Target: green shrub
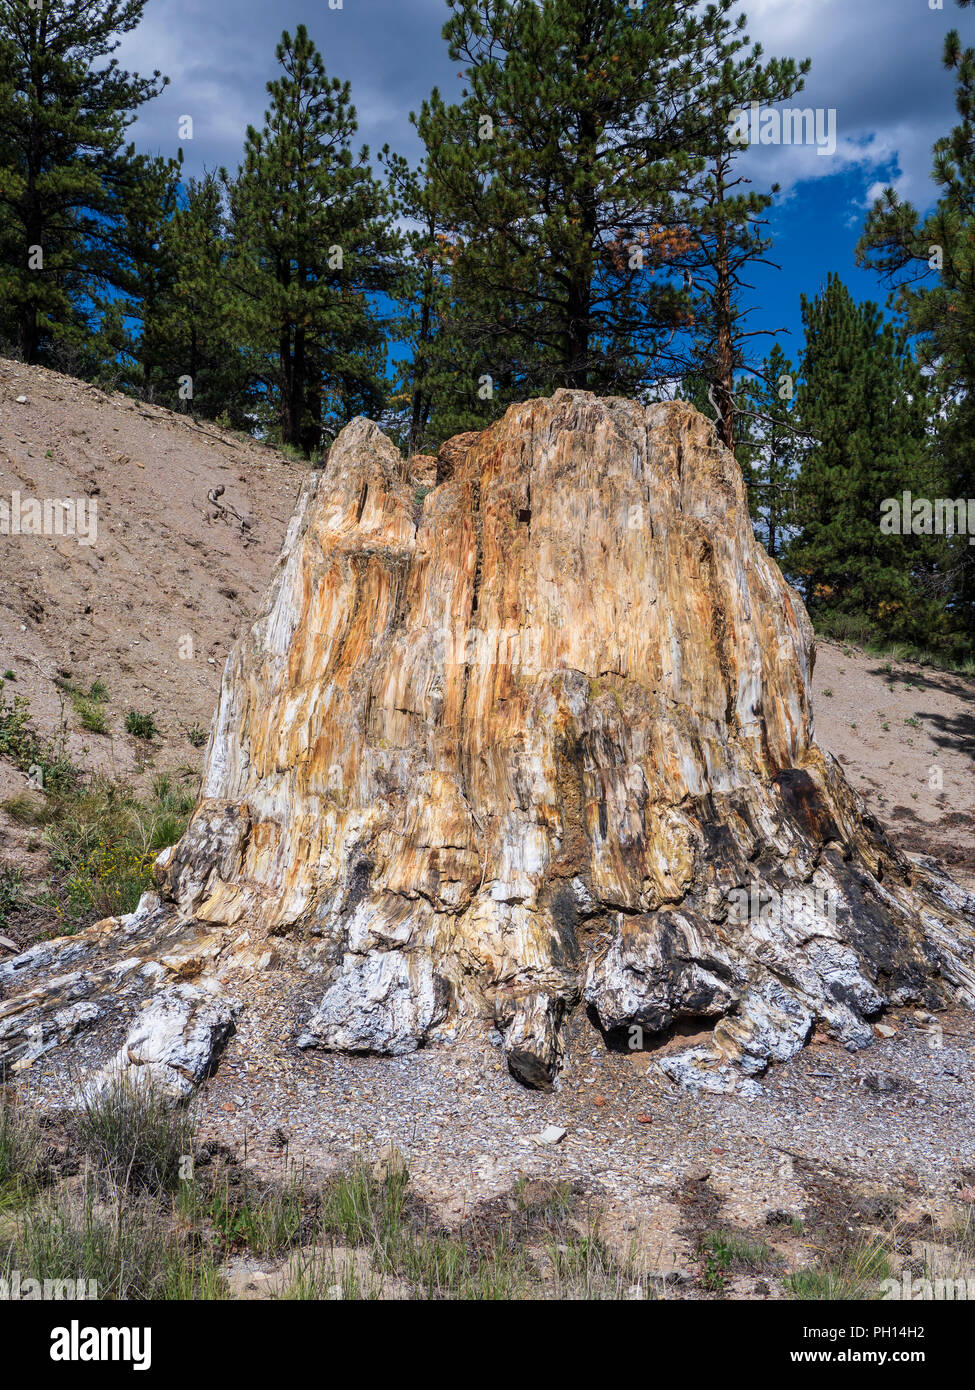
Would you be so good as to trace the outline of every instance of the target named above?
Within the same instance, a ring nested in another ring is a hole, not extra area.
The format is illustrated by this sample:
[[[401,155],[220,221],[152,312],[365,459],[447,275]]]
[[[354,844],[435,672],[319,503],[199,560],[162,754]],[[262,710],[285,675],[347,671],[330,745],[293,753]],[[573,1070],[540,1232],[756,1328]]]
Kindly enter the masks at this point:
[[[9,702],[4,692],[5,681],[0,680],[0,756],[5,756],[22,772],[38,779],[43,790],[50,794],[57,794],[74,789],[81,783],[82,773],[69,759],[66,752],[66,734],[63,729],[59,740],[53,741],[43,738],[34,725],[27,697],[17,695]]]
[[[134,910],[141,896],[152,884],[152,867],[156,854],[182,837],[195,800],[194,790],[186,780],[164,773],[154,780],[150,797],[141,800],[124,785],[94,777],[83,790],[59,800],[57,819],[43,832],[54,868],[56,887],[48,904],[58,917],[61,930],[70,930],[104,916],[119,916]]]
[[[23,886],[23,874],[19,867],[9,863],[1,863],[0,868],[0,929],[4,928],[10,915],[26,905],[26,899]]]
[[[207,1193],[195,1188],[189,1193],[184,1193],[182,1204],[184,1212],[212,1224],[222,1246],[228,1250],[242,1244],[256,1254],[269,1256],[284,1253],[294,1245],[302,1225],[304,1202],[301,1186],[295,1177],[282,1185],[257,1186],[254,1182],[245,1180],[234,1184],[227,1175]]]
[[[87,731],[101,735],[106,735],[110,732],[107,718],[104,711],[99,703],[85,700],[77,703],[75,707],[82,725]]]
[[[143,713],[131,708],[125,715],[125,728],[127,732],[134,736],[148,741],[155,737],[158,732],[153,712]]]

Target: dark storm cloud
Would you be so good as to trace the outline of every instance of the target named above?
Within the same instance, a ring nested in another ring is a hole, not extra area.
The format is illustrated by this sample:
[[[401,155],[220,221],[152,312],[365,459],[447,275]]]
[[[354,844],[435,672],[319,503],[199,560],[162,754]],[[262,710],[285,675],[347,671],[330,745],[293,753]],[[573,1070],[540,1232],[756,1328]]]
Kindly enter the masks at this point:
[[[140,29],[126,39],[121,55],[130,66],[167,72],[172,84],[139,121],[134,133],[141,148],[174,151],[179,116],[193,115],[195,139],[183,146],[189,173],[218,164],[237,165],[247,122],[260,124],[266,104],[265,82],[275,73],[274,48],[282,30],[304,22],[323,53],[329,73],[349,80],[360,120],[360,137],[374,149],[386,142],[407,154],[416,153],[415,137],[407,118],[435,83],[448,90],[457,85],[456,65],[449,62],[440,31],[448,10],[443,0],[344,0],[340,11],[319,0],[316,4],[242,0],[150,0]],[[823,158],[810,148],[769,148],[755,153],[765,178],[777,178],[787,189],[801,179],[820,179],[855,168],[865,201],[872,186],[893,172],[905,194],[924,204],[933,192],[928,179],[931,143],[953,122],[952,82],[939,61],[945,31],[954,25],[971,32],[973,20],[947,0],[944,10],[931,10],[928,0],[754,0],[745,6],[752,36],[762,42],[767,55],[811,57],[814,63],[805,92],[795,104],[836,108],[839,138],[836,155]]]
[[[169,86],[132,129],[139,147],[170,153],[176,150],[178,121],[183,114],[194,117],[194,139],[182,144],[188,173],[221,164],[237,166],[248,122],[260,125],[267,105],[266,82],[277,74],[274,50],[283,29],[304,23],[322,52],[328,74],[350,81],[359,118],[360,139],[374,149],[386,143],[405,153],[416,153],[416,140],[408,118],[436,83],[445,88],[456,83],[456,66],[449,61],[440,33],[447,11],[444,0],[343,0],[342,10],[331,10],[325,0],[313,4],[248,0],[149,0],[141,26],[125,40],[119,56],[128,66],[144,71],[158,68],[172,79]]]

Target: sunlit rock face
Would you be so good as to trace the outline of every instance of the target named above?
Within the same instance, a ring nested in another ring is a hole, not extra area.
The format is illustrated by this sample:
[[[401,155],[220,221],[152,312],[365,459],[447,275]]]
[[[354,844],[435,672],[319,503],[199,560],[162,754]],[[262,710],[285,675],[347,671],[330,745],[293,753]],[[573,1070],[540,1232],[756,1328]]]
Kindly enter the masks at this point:
[[[467,1017],[495,1020],[516,1077],[549,1086],[561,1063],[565,1017],[581,1007],[612,1041],[647,1047],[688,1019],[713,1030],[713,1041],[661,1062],[682,1083],[727,1089],[799,1049],[816,1023],[853,1046],[870,1041],[870,1019],[888,1004],[975,996],[971,899],[936,871],[898,856],[813,736],[810,690],[814,638],[802,603],[752,534],[740,470],[704,418],[682,402],[650,405],[566,391],[511,408],[493,428],[446,443],[424,487],[374,423],[355,419],[308,478],[262,611],[229,660],[208,748],[201,797],[187,834],[162,867],[161,895],[186,919],[249,942],[278,937],[322,974],[321,1003],[297,1023],[299,1046],[398,1053],[453,1035]]]

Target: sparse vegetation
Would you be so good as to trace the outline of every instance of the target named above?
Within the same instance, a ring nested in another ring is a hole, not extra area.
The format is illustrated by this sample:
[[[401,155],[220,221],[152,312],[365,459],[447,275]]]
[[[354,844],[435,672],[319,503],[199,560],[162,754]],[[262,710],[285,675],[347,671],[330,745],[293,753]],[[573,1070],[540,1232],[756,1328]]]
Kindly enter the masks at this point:
[[[710,1292],[721,1292],[725,1287],[728,1275],[733,1272],[743,1270],[759,1270],[768,1265],[773,1257],[771,1249],[764,1241],[756,1240],[742,1232],[726,1229],[720,1229],[708,1233],[701,1238],[698,1247],[698,1254],[701,1259],[701,1285]]]
[[[20,1204],[35,1187],[40,1167],[40,1139],[36,1118],[25,1105],[17,1103],[11,1093],[0,1084],[0,1212],[6,1207]]]
[[[62,675],[55,678],[55,686],[70,699],[72,706],[82,725],[87,731],[106,736],[110,732],[105,711],[103,707],[108,699],[108,689],[100,679],[93,680],[87,690],[77,685]]]
[[[157,852],[181,838],[195,799],[195,787],[184,778],[165,773],[155,777],[149,797],[141,799],[122,784],[94,777],[83,790],[58,802],[56,817],[43,833],[51,855],[55,881],[45,903],[57,916],[62,930],[69,930],[101,916],[118,915],[134,910],[142,893],[150,886],[152,866]]]
[[[888,674],[893,674],[893,661],[913,664],[962,676],[975,676],[975,659],[960,645],[956,648],[949,645],[940,649],[931,649],[905,642],[892,641],[884,637],[867,618],[855,615],[833,612],[817,614],[814,623],[817,633],[832,640],[858,647],[870,655],[887,658],[881,668]]]
[[[102,916],[131,912],[150,883],[155,853],[181,838],[196,796],[187,778],[193,771],[157,775],[148,796],[140,797],[124,784],[100,777],[87,777],[67,756],[63,737],[55,743],[44,739],[34,727],[27,697],[6,698],[0,680],[0,753],[37,782],[37,791],[19,793],[3,802],[3,810],[17,825],[43,827],[52,870],[50,881],[38,891],[26,891],[20,870],[10,866],[0,869],[0,927],[14,912],[33,911],[56,917],[59,930],[72,930]],[[60,677],[60,688],[76,700],[76,708],[99,711],[108,694],[103,682],[95,681],[83,693]],[[141,737],[151,738],[156,732],[153,716],[130,713],[137,719]]]
[[[294,1245],[301,1229],[305,1200],[298,1175],[291,1174],[283,1184],[260,1186],[252,1182],[232,1183],[228,1173],[222,1180],[213,1184],[209,1192],[201,1193],[195,1184],[185,1186],[182,1196],[182,1210],[198,1222],[202,1220],[212,1225],[222,1248],[228,1252],[242,1245],[257,1255],[272,1256],[287,1253]]]
[[[0,680],[0,755],[9,759],[17,769],[33,779],[46,793],[57,794],[77,788],[82,779],[81,770],[71,761],[66,752],[66,732],[63,727],[59,738],[54,741],[43,738],[34,726],[28,698],[16,694],[10,701],[4,693],[5,681]]]
[[[135,737],[150,741],[159,733],[155,722],[154,712],[140,712],[134,709],[129,709],[125,716],[125,728],[127,732]]]
[[[116,1188],[152,1194],[173,1193],[178,1189],[183,1170],[183,1161],[192,1157],[193,1122],[185,1110],[175,1107],[148,1084],[136,1086],[129,1082],[121,1081],[103,1091],[83,1094],[76,1122],[79,1146],[97,1171],[104,1174]]]
[[[864,1241],[845,1248],[833,1257],[829,1257],[810,1267],[792,1272],[785,1280],[785,1290],[790,1297],[803,1300],[858,1301],[880,1299],[879,1286],[891,1273],[887,1250],[883,1244],[875,1241]]]
[[[106,1201],[93,1180],[88,1180],[80,1193],[64,1191],[42,1194],[21,1216],[4,1262],[0,1254],[0,1274],[16,1266],[23,1279],[82,1282],[101,1299],[214,1299],[223,1296],[223,1282],[210,1254],[177,1232],[165,1207],[144,1198],[136,1198],[122,1189],[112,1191]]]
[[[8,863],[0,863],[0,931],[4,928],[11,913],[17,910],[24,904],[23,874],[19,867]]]
[[[375,1163],[361,1154],[319,1186],[285,1157],[280,1179],[259,1178],[220,1144],[196,1142],[191,1112],[166,1102],[149,1088],[124,1086],[82,1099],[67,1132],[83,1168],[75,1179],[59,1178],[46,1166],[40,1128],[29,1112],[0,1090],[0,1273],[17,1268],[22,1278],[95,1280],[100,1298],[158,1299],[231,1297],[229,1260],[241,1254],[267,1262],[266,1296],[289,1299],[592,1300],[653,1297],[653,1287],[632,1249],[622,1254],[603,1237],[599,1212],[578,1184],[520,1177],[508,1193],[479,1203],[458,1225],[447,1228],[413,1188],[403,1155],[388,1151]],[[876,1299],[891,1272],[884,1241],[864,1240],[783,1277],[784,1292],[793,1299]],[[698,1242],[700,1287],[713,1294],[727,1293],[732,1275],[782,1269],[783,1256],[751,1232],[722,1227],[703,1233]],[[971,1213],[954,1241],[960,1259],[970,1263]],[[803,1222],[797,1217],[785,1225],[802,1235]]]
[[[27,793],[19,793],[13,797],[7,799],[0,804],[3,810],[16,824],[26,826],[43,826],[51,820],[55,813],[52,803],[40,796]]]

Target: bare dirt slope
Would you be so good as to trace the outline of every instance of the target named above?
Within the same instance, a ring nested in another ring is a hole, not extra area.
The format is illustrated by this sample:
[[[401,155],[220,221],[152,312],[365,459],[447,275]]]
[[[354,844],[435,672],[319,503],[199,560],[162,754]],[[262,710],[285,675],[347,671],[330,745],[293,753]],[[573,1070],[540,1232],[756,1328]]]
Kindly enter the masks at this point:
[[[59,675],[86,689],[98,678],[108,687],[108,736],[86,733],[68,702],[69,753],[83,765],[128,776],[147,750],[123,730],[126,710],[153,712],[161,734],[154,757],[158,767],[200,762],[185,732],[209,724],[228,648],[263,591],[290,518],[303,469],[260,444],[118,394],[110,396],[70,377],[0,359],[0,498],[83,499],[97,503],[97,543],[85,546],[72,536],[0,535],[0,676],[11,669],[17,678],[5,691],[28,696],[40,729],[51,735],[59,728],[63,699],[54,681]],[[207,503],[208,491],[223,487],[219,505],[231,505],[247,524]],[[6,797],[18,783],[8,769],[0,775],[0,795]]]
[[[814,683],[817,740],[841,761],[850,781],[894,839],[905,851],[935,856],[964,885],[975,883],[975,680],[931,668],[891,660],[821,641],[818,646]]]

